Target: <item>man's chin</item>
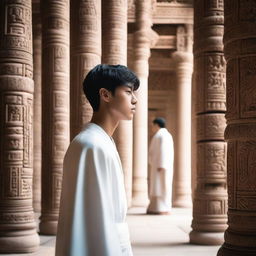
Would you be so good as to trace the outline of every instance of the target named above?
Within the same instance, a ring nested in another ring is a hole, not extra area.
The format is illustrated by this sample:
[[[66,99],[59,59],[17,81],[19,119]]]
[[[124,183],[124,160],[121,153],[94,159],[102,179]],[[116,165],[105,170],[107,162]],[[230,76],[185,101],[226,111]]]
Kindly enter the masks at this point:
[[[125,121],[129,121],[133,119],[133,115],[131,116],[126,117],[122,120]]]

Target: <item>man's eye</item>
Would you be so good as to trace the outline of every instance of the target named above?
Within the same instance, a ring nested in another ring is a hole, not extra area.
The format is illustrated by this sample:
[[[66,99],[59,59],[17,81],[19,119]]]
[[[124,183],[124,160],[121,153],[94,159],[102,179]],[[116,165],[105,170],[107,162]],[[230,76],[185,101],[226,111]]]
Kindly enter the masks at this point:
[[[133,92],[129,91],[125,91],[130,94]]]

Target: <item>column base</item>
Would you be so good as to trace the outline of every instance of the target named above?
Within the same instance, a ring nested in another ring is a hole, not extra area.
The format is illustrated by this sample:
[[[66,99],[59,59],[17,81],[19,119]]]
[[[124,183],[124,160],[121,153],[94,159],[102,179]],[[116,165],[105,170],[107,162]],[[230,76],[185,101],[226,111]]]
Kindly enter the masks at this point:
[[[45,235],[56,235],[57,233],[57,229],[58,221],[41,220],[40,224],[39,225],[39,233]]]
[[[0,253],[30,253],[34,252],[38,250],[40,244],[40,240],[38,235],[35,231],[35,233],[27,235],[22,235],[13,234],[16,236],[10,236],[0,237]]]
[[[147,194],[143,193],[137,193],[139,194],[135,194],[132,199],[132,207],[147,207],[149,203],[149,200]]]
[[[224,232],[201,232],[192,230],[189,235],[190,239],[190,243],[194,244],[207,245],[219,245],[223,244],[224,240]]]
[[[242,247],[234,246],[224,243],[219,250],[217,254],[217,256],[255,256],[256,254],[256,247],[251,248],[247,247]]]
[[[182,208],[192,208],[192,198],[188,197],[190,196],[183,197],[185,196],[179,196],[181,197],[176,197],[173,202],[173,204],[172,202],[173,207]]]

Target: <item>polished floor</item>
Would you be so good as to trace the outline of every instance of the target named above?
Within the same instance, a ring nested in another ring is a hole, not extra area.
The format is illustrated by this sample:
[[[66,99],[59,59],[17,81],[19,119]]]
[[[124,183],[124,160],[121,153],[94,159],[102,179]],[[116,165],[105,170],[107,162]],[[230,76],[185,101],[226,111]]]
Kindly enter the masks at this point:
[[[129,214],[127,218],[129,226],[134,256],[216,256],[219,246],[202,246],[189,244],[189,236],[192,214],[191,209],[183,209],[173,208],[172,214],[159,216],[153,215],[147,215],[143,212],[146,210],[139,208],[134,208],[129,210]],[[30,254],[23,254],[21,255],[39,256],[54,256],[55,237],[49,236],[40,236],[41,244],[38,252]],[[19,255],[21,254],[0,254],[8,256],[15,255]]]

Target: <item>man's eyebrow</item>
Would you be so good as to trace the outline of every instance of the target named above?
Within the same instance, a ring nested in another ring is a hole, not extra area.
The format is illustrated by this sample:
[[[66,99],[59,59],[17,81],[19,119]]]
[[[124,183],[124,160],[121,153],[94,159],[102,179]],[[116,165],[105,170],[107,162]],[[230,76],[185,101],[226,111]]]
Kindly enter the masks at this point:
[[[132,90],[134,90],[134,85],[129,83],[130,84],[126,84],[126,88],[127,87]]]

